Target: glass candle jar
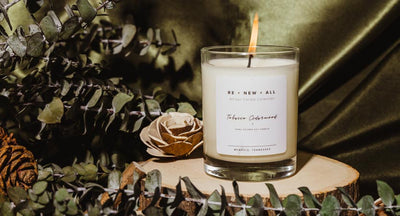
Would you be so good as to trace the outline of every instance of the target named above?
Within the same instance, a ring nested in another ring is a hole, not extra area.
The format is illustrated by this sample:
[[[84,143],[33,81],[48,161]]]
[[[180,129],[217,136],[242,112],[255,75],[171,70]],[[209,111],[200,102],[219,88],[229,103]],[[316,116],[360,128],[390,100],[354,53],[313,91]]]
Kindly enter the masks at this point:
[[[248,46],[222,46],[206,47],[201,50],[202,91],[204,146],[204,169],[207,174],[222,178],[246,181],[261,181],[289,176],[295,173],[296,169],[297,137],[299,49],[294,47],[272,46],[261,46],[255,46],[256,52],[248,52]]]

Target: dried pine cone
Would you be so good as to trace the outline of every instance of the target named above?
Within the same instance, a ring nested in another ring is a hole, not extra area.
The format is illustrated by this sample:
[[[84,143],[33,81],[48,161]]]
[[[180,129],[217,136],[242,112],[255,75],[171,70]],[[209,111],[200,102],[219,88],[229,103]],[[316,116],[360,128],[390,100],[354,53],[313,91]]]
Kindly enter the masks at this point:
[[[12,133],[8,136],[4,130],[4,129],[0,127],[0,138],[1,142],[0,153],[0,194],[7,194],[7,189],[15,186],[19,186],[25,189],[25,190],[31,187],[36,180],[38,175],[37,164],[32,153],[23,146],[18,145]]]

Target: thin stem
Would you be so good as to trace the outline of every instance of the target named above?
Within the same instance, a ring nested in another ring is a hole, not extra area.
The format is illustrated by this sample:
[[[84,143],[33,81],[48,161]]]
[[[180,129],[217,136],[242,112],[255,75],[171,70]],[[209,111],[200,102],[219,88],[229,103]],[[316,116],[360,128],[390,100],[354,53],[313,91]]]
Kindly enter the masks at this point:
[[[104,8],[108,3],[112,2],[112,0],[107,0],[105,1],[98,7],[95,9],[98,11]]]

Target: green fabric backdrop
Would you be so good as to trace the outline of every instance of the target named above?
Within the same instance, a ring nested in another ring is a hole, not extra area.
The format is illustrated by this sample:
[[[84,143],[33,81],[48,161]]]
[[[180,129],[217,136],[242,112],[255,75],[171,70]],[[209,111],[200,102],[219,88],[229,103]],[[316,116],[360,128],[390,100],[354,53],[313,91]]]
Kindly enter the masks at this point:
[[[227,44],[248,44],[251,22],[254,13],[258,11],[260,18],[260,31],[258,44],[286,45],[299,47],[301,51],[299,90],[299,148],[305,150],[334,158],[349,164],[358,169],[361,174],[361,194],[376,194],[375,179],[386,181],[400,193],[400,96],[400,1],[346,0],[279,0],[257,1],[173,0],[165,1],[147,0],[145,1],[129,1],[119,8],[114,20],[124,20],[127,15],[132,15],[134,23],[144,27],[161,27],[165,40],[171,39],[169,30],[174,28],[181,46],[171,59],[164,57],[158,59],[157,64],[161,67],[169,63],[175,66],[178,75],[162,76],[164,80],[159,80],[157,73],[152,73],[146,80],[156,80],[172,92],[181,93],[196,101],[201,102],[200,47]],[[151,87],[150,82],[146,82],[145,87]]]

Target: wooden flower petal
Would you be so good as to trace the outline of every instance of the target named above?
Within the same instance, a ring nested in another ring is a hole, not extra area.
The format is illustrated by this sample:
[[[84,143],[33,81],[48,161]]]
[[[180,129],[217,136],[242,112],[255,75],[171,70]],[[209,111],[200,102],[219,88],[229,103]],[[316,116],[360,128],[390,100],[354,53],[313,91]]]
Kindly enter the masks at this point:
[[[187,139],[187,137],[183,136],[175,136],[168,133],[162,133],[161,135],[163,140],[168,143],[173,143],[179,141],[183,141]]]
[[[168,145],[168,143],[161,139],[156,137],[154,137],[149,134],[150,135],[148,135],[151,140],[152,143],[157,145],[159,147]]]
[[[182,141],[180,141],[171,144],[167,146],[160,147],[163,151],[169,154],[171,154],[177,156],[182,156],[187,154],[187,153],[195,146],[190,143]]]
[[[201,141],[202,141],[203,137],[203,133],[201,132],[197,132],[199,133],[196,133],[187,138],[185,141],[193,144],[194,145],[195,145]]]

